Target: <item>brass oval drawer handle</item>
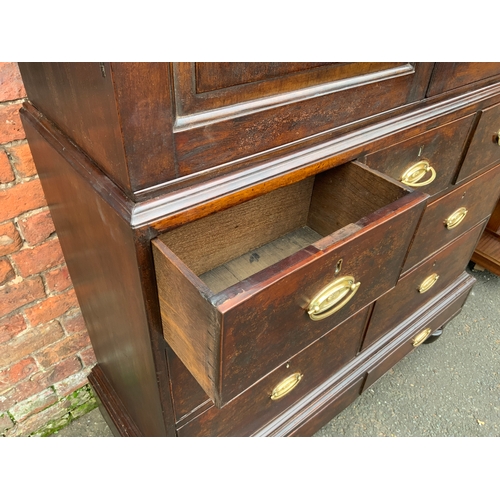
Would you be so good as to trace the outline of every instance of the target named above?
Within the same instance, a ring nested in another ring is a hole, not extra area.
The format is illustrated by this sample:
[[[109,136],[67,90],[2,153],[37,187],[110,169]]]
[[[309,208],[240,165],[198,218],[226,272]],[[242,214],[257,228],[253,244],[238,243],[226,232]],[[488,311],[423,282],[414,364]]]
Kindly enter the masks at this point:
[[[465,207],[461,207],[458,209],[449,216],[444,222],[446,228],[450,230],[458,226],[465,218],[468,212],[468,211]]]
[[[431,328],[426,328],[415,337],[412,342],[414,347],[416,347],[420,345],[429,337],[432,332]]]
[[[401,182],[408,186],[413,187],[419,187],[431,184],[435,180],[436,176],[436,172],[434,168],[430,165],[428,161],[422,160],[407,169],[402,175]],[[423,181],[420,180],[427,175],[426,174],[430,172],[430,177]]]
[[[422,282],[418,288],[418,292],[420,293],[424,293],[434,286],[434,285],[439,278],[439,275],[436,273],[434,273],[429,276]]]
[[[276,385],[271,394],[271,400],[277,400],[283,397],[294,389],[298,384],[302,380],[303,376],[300,372],[297,372],[287,377],[283,380],[277,385]]]
[[[308,308],[308,313],[310,318],[315,321],[323,319],[331,315],[339,310],[351,300],[360,286],[360,282],[356,283],[354,277],[350,276],[345,276],[335,280],[320,291],[312,300]]]

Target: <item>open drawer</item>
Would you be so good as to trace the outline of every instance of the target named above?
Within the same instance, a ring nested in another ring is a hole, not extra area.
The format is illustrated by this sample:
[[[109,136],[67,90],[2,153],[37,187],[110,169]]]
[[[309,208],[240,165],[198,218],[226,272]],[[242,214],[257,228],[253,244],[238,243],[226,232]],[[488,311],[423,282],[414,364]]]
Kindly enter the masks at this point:
[[[175,229],[152,240],[164,336],[171,347],[215,404],[221,407],[285,361],[396,285],[408,246],[428,195],[415,192],[384,174],[373,171],[359,163],[351,162]]]

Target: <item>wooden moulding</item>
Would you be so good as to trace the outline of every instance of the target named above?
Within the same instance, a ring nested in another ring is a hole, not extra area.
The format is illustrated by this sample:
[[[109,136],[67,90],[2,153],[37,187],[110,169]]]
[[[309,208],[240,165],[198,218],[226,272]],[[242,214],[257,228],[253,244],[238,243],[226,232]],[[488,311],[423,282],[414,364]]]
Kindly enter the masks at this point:
[[[255,436],[310,436],[333,418],[357,398],[358,394],[368,388],[366,377],[368,373],[374,372],[369,383],[375,382],[377,375],[381,375],[413,349],[411,341],[415,334],[430,325],[435,330],[445,325],[458,314],[476,280],[464,272],[456,281],[429,303],[421,308],[365,351],[349,364],[269,423],[251,434]],[[378,372],[377,368],[385,363],[390,364]],[[410,342],[410,349],[406,348]]]
[[[281,358],[292,355],[394,286],[411,236],[421,213],[426,195],[413,192],[384,174],[371,171],[362,164],[351,163],[295,184],[164,234],[152,241],[165,339],[215,404],[221,407],[279,363]],[[320,322],[311,321],[305,310],[315,294],[333,280],[339,258],[345,263],[345,274],[353,273],[365,282],[363,290],[343,310]],[[258,355],[279,328],[289,333],[273,341],[274,346],[265,357]],[[262,269],[261,252],[269,266]],[[383,276],[376,279],[377,265]],[[232,274],[227,282],[222,275]],[[218,287],[213,291],[206,282]]]

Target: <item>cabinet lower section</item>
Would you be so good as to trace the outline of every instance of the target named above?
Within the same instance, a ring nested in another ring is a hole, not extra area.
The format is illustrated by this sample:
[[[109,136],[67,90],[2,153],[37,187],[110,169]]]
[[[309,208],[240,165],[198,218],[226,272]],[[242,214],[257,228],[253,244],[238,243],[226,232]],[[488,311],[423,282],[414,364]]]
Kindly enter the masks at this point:
[[[335,344],[349,342],[349,337],[354,337],[353,345],[360,345],[360,334],[364,332],[371,307],[367,307],[352,318],[325,335],[258,382],[221,409],[204,404],[179,419],[176,426],[176,435],[181,436],[308,436],[313,434],[349,405],[366,389],[404,357],[424,342],[428,336],[445,325],[459,313],[475,281],[469,274],[463,273],[458,279],[395,328],[389,331],[369,347],[353,355],[349,361],[335,359]],[[122,436],[141,436],[140,432],[133,423],[98,365],[94,369],[89,380],[99,400],[102,413],[115,434]],[[287,372],[292,376],[297,371],[301,375],[288,383],[289,392],[274,400],[271,388],[277,380],[285,380]],[[179,383],[186,389],[185,382],[173,378],[172,387]]]

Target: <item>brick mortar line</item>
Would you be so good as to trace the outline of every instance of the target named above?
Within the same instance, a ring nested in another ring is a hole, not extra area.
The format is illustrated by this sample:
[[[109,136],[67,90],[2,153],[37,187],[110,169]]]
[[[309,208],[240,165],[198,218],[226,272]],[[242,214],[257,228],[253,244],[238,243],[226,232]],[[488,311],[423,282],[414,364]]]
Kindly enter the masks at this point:
[[[6,148],[14,148],[14,147],[27,144],[28,142],[26,138],[22,139],[18,139],[4,143],[0,144],[0,151],[2,150],[6,152],[7,154]]]
[[[27,96],[19,98],[13,100],[1,101],[0,102],[0,109],[7,107],[13,104],[22,104],[28,100]]]

